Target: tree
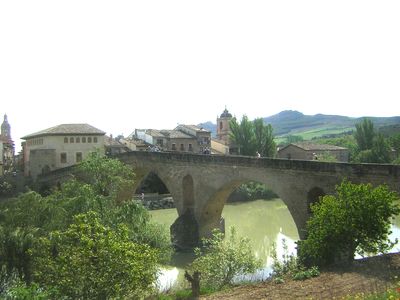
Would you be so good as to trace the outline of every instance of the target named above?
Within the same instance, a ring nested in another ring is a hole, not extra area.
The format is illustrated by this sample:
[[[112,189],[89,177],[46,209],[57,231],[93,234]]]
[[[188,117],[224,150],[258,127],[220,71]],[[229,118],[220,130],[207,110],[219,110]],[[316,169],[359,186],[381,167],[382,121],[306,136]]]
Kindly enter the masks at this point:
[[[373,162],[378,163],[388,163],[391,161],[390,154],[391,149],[387,141],[383,135],[381,134],[377,134],[373,142],[372,152],[372,156]]]
[[[132,243],[129,237],[127,227],[121,226],[115,231],[102,224],[98,215],[94,212],[74,216],[74,223],[70,225],[68,229],[62,232],[54,231],[47,237],[41,237],[32,251],[35,282],[48,288],[57,290],[59,295],[73,299],[99,299],[122,298],[129,296],[137,298],[152,290],[157,272],[156,264],[157,260],[156,250],[152,250],[149,246]]]
[[[89,155],[88,159],[84,160],[79,166],[79,170],[84,174],[84,178],[92,185],[97,193],[104,196],[110,196],[118,197],[121,192],[126,188],[133,185],[134,175],[133,170],[129,168],[120,161],[118,160],[101,156],[98,152],[94,152]]]
[[[336,195],[328,195],[323,197],[320,202],[313,205],[311,209],[313,214],[307,223],[307,238],[299,243],[299,258],[304,265],[315,265],[322,266],[341,261],[351,262],[354,258],[355,253],[362,255],[369,253],[374,254],[387,252],[394,244],[389,239],[391,224],[391,218],[399,214],[400,209],[396,202],[400,198],[397,194],[388,190],[387,186],[381,185],[373,188],[371,184],[354,184],[345,180],[336,188]]]
[[[355,162],[366,163],[389,163],[391,159],[390,154],[391,150],[388,142],[385,137],[381,134],[375,133],[374,126],[371,120],[367,119],[363,119],[361,123],[356,124],[355,138],[357,142],[358,152],[355,158]]]
[[[371,149],[373,145],[373,141],[376,133],[374,127],[373,123],[370,119],[364,118],[362,122],[355,125],[356,127],[355,138],[357,142],[358,147],[360,151]]]
[[[246,115],[244,115],[239,125],[235,117],[231,119],[230,124],[231,133],[230,136],[233,143],[237,146],[239,150],[239,154],[244,155],[255,155],[256,150],[254,146],[254,136],[253,125]]]
[[[191,269],[195,272],[200,272],[202,281],[206,285],[210,287],[219,289],[226,285],[231,284],[234,277],[240,274],[246,274],[255,272],[261,265],[259,261],[252,252],[248,239],[244,238],[237,238],[235,229],[232,226],[231,230],[231,234],[228,240],[224,241],[224,235],[217,230],[214,230],[212,238],[202,240],[205,246],[204,250],[197,248],[195,250],[196,258],[191,265]]]
[[[253,121],[254,131],[254,141],[255,147],[260,154],[264,157],[274,157],[276,150],[276,145],[274,141],[273,130],[271,124],[265,125],[263,119],[259,118]]]
[[[244,155],[252,156],[259,152],[262,156],[267,157],[271,157],[275,155],[276,149],[276,145],[274,141],[273,130],[271,124],[265,125],[263,120],[260,118],[256,119],[252,122],[248,120],[247,116],[243,116],[240,125],[234,117],[230,122],[230,126],[231,132],[230,136],[234,144],[236,144],[239,149],[239,154]]]
[[[88,183],[82,182],[76,179],[69,180],[56,190],[46,197],[34,192],[24,193],[17,198],[9,201],[0,202],[0,269],[6,267],[7,274],[16,273],[28,283],[34,270],[31,262],[32,258],[29,254],[33,246],[32,241],[42,238],[48,238],[52,231],[64,232],[74,221],[74,217],[79,214],[85,214],[92,210],[96,213],[102,224],[115,231],[122,226],[126,227],[130,241],[137,244],[144,244],[159,250],[159,260],[168,261],[172,251],[168,232],[160,225],[153,223],[147,210],[139,203],[132,200],[117,201],[120,187],[124,187],[127,182],[132,183],[132,170],[116,161],[100,158],[93,156],[88,158],[95,160],[86,162],[90,172],[85,173],[85,179]]]

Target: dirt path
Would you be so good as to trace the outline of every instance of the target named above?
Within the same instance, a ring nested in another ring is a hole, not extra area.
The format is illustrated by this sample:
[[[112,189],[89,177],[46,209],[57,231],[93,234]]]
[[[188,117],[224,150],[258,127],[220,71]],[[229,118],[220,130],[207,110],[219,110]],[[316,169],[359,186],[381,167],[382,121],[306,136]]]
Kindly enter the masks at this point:
[[[221,292],[201,298],[206,300],[217,299],[317,299],[339,299],[348,295],[354,295],[358,293],[369,294],[378,291],[383,291],[392,285],[397,275],[400,281],[400,253],[395,253],[356,261],[352,266],[344,267],[336,267],[321,273],[319,277],[313,278],[303,281],[285,280],[284,284],[276,284],[270,281],[263,282],[252,285],[239,286],[227,291]]]

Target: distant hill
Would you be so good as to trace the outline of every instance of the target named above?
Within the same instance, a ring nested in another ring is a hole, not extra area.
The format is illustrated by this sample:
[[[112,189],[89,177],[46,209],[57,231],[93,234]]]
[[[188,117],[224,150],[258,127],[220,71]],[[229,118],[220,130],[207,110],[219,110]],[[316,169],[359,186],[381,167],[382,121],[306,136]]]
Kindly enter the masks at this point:
[[[297,135],[301,136],[306,140],[316,137],[333,134],[337,134],[350,131],[355,129],[355,124],[361,122],[363,118],[353,118],[345,116],[319,114],[313,115],[305,115],[301,112],[290,110],[286,110],[274,115],[263,118],[264,122],[273,126],[274,134],[278,137],[283,137],[289,135]],[[400,116],[394,117],[366,117],[372,120],[376,128],[385,131],[389,128],[398,128],[400,125]],[[198,125],[212,132],[212,136],[216,136],[216,124],[209,121]]]
[[[215,124],[210,121],[206,122],[203,123],[199,124],[198,125],[198,126],[210,131],[211,131],[212,138],[213,137],[217,136],[216,135],[216,124]]]
[[[355,129],[355,124],[361,122],[364,117],[360,118],[353,118],[345,116],[316,114],[317,115],[305,115],[297,111],[286,110],[288,111],[283,111],[275,115],[269,117],[263,118],[264,122],[273,125],[275,135],[279,136],[292,134],[294,135],[298,134],[303,135],[308,132],[313,133],[321,132],[330,133],[339,133]],[[376,128],[378,129],[383,126],[387,126],[391,125],[400,124],[400,116],[394,117],[367,117],[372,120]]]

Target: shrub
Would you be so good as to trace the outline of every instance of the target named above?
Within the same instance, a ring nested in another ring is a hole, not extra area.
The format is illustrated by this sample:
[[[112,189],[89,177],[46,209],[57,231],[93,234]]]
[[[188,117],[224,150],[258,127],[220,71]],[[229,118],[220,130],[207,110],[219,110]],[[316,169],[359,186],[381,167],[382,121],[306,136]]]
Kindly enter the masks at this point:
[[[235,229],[232,226],[230,238],[224,241],[224,235],[217,230],[214,230],[212,238],[208,239],[203,239],[204,246],[203,250],[196,248],[195,253],[197,257],[191,265],[191,269],[200,272],[202,283],[209,287],[219,289],[233,282],[234,277],[240,274],[246,274],[255,272],[261,265],[260,261],[255,256],[253,253],[248,239],[244,238],[237,238]]]
[[[32,252],[34,268],[34,281],[43,286],[56,289],[62,296],[74,299],[99,299],[122,298],[128,296],[139,297],[152,290],[157,272],[156,262],[157,258],[156,252],[146,245],[139,245],[131,242],[126,228],[122,226],[116,232],[101,224],[97,214],[92,212],[75,216],[74,221],[66,231],[60,232],[56,231],[51,233],[49,237],[41,237]]]
[[[395,215],[399,214],[400,210],[396,202],[399,198],[397,194],[388,190],[387,186],[383,185],[373,188],[371,184],[353,184],[345,180],[336,188],[336,196],[328,195],[323,197],[321,201],[312,206],[313,215],[307,223],[307,239],[298,243],[299,255],[301,262],[307,265],[328,265],[337,262],[351,262],[356,252],[360,255],[383,253],[393,247],[394,243],[389,240],[391,224],[391,218]]]

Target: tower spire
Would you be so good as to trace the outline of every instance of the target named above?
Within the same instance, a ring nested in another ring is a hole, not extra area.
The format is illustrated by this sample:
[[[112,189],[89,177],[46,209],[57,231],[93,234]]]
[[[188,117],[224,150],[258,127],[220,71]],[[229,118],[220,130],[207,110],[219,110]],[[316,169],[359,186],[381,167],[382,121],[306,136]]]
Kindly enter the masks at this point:
[[[10,126],[10,124],[8,122],[7,114],[4,114],[4,118],[3,122],[1,126],[1,135],[6,138],[11,139]]]

